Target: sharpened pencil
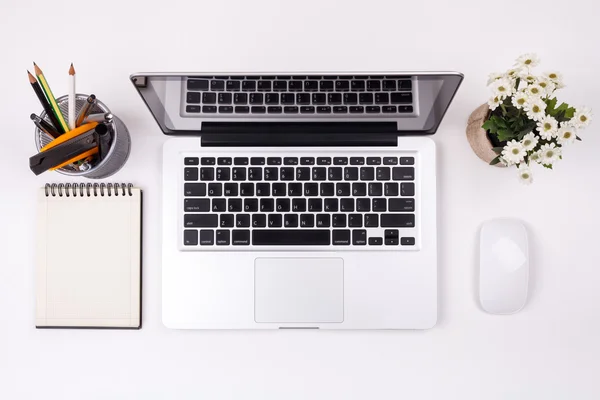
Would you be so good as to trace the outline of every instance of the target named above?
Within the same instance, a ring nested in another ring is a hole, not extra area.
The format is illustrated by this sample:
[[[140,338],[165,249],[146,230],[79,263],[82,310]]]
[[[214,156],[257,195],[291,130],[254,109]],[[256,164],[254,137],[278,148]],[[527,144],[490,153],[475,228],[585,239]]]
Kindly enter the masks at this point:
[[[76,128],[76,79],[75,70],[73,64],[71,63],[69,71],[69,86],[68,109],[68,115],[69,127],[71,130]]]
[[[52,108],[61,128],[65,132],[69,131],[69,128],[65,120],[47,81],[43,73],[34,61],[34,66],[35,72],[40,84],[46,95],[46,97]]]
[[[35,77],[28,71],[29,81],[41,104],[46,114],[50,120],[56,131],[60,134],[65,132],[62,128],[59,122],[54,113],[50,104],[46,98],[43,91]]]

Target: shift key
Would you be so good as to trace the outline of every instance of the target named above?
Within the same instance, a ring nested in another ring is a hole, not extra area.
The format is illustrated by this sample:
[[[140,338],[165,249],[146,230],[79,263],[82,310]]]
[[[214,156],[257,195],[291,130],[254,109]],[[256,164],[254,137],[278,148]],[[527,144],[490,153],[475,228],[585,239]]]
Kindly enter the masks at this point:
[[[218,227],[218,214],[184,214],[184,227],[197,227],[201,228]]]
[[[380,223],[381,227],[415,227],[415,214],[404,214],[388,213],[386,214],[381,214]]]

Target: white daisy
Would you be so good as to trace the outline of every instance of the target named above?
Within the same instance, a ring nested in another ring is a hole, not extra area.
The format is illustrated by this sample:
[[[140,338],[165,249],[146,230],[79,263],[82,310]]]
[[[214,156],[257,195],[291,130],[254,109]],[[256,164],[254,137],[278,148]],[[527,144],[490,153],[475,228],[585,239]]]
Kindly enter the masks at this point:
[[[498,79],[502,78],[504,75],[504,74],[496,72],[495,72],[488,75],[488,79],[487,84],[488,86],[492,83]]]
[[[558,123],[556,119],[548,115],[543,118],[537,122],[537,128],[541,137],[546,140],[550,140],[554,136],[555,136],[558,131]]]
[[[552,71],[548,72],[545,72],[544,75],[545,78],[551,81],[555,84],[557,90],[558,89],[562,88],[565,86],[563,82],[563,77],[561,73],[556,71]]]
[[[521,163],[518,168],[518,171],[520,182],[524,184],[528,185],[532,183],[532,176],[531,171],[528,165],[524,163]]]
[[[505,75],[508,78],[512,80],[516,80],[520,75],[521,73],[521,69],[519,68],[515,68],[508,70]]]
[[[561,149],[554,144],[556,143],[548,143],[550,144],[545,144],[541,146],[540,153],[540,163],[544,165],[551,165],[558,160],[561,155]]]
[[[528,94],[522,91],[518,91],[512,98],[512,103],[517,109],[521,109],[526,105],[528,100]]]
[[[535,83],[538,85],[543,89],[545,94],[548,96],[552,95],[556,88],[556,85],[551,81],[547,79],[540,79]]]
[[[531,132],[526,135],[523,138],[521,142],[522,145],[526,151],[532,151],[537,145],[539,140],[538,139],[536,135],[532,132]]]
[[[488,105],[491,111],[493,111],[502,103],[502,99],[496,95],[488,100]]]
[[[561,144],[572,143],[576,140],[576,134],[577,136],[576,128],[568,124],[563,123],[558,130],[557,137],[559,141]]]
[[[590,123],[592,118],[592,113],[590,108],[586,107],[580,107],[582,108],[577,108],[573,118],[569,121],[573,124],[578,128],[583,128],[587,127]]]
[[[509,141],[502,151],[502,157],[510,163],[518,163],[522,161],[526,155],[526,152],[522,144],[516,141],[517,140]]]
[[[528,102],[524,108],[527,112],[527,116],[531,119],[536,121],[542,119],[545,115],[545,110],[547,106],[545,102],[539,97],[535,97],[533,98],[529,98]]]
[[[509,79],[505,78],[501,78],[493,82],[490,87],[494,95],[503,99],[504,98],[511,95],[514,90],[514,83]]]
[[[537,77],[529,72],[527,69],[523,69],[520,74],[519,76],[521,80],[527,83],[532,83],[536,81],[537,79]]]
[[[538,65],[540,61],[539,57],[535,54],[533,53],[529,53],[521,56],[516,60],[516,64],[515,65],[522,68],[530,68],[534,67]]]
[[[540,96],[544,95],[545,91],[544,90],[541,86],[536,83],[535,83],[528,85],[526,89],[525,89],[528,94],[533,97]]]
[[[533,161],[539,163],[541,162],[541,156],[540,151],[539,151],[532,153],[529,157],[529,161]]]

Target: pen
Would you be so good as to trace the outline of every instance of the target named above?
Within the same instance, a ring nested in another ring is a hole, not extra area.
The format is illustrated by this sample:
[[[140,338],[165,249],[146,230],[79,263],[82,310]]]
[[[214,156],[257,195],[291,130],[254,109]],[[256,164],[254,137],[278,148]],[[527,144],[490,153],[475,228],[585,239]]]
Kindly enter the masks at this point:
[[[86,100],[86,101],[81,110],[77,118],[76,122],[76,126],[79,127],[84,121],[88,115],[91,111],[91,110],[96,103],[96,96],[92,93]]]
[[[113,119],[113,115],[110,113],[99,114],[101,113],[97,114],[93,114],[88,116],[83,122],[83,123],[96,122],[104,122],[111,123]]]
[[[43,73],[39,67],[34,62],[34,67],[36,75],[50,105],[59,123],[59,127],[63,130],[63,133],[69,131],[69,129],[65,121],[61,111],[52,92],[46,79]]]
[[[68,109],[68,113],[69,127],[71,130],[76,128],[76,81],[75,70],[72,62],[69,71],[69,86]]]
[[[64,132],[59,122],[54,113],[50,104],[46,98],[44,94],[40,85],[34,76],[28,71],[29,81],[43,108],[46,114],[50,119],[55,129],[59,135]]]
[[[39,129],[43,132],[49,135],[52,139],[56,138],[60,135],[51,124],[50,124],[35,114],[31,113],[30,118],[38,128]]]

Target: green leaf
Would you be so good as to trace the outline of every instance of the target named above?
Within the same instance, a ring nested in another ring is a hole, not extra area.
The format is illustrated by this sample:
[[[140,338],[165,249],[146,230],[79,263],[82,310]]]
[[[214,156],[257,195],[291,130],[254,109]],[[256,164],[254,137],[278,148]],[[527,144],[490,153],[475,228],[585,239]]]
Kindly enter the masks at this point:
[[[553,169],[552,165],[550,164],[543,164],[543,168],[544,167],[548,169]]]
[[[498,156],[494,158],[489,164],[490,165],[495,165],[499,163],[500,161],[500,156]]]
[[[575,112],[575,108],[572,107],[565,110],[564,117],[565,118],[568,120],[572,119],[574,116]]]
[[[554,97],[555,98],[545,100],[546,104],[547,104],[546,113],[552,116],[554,116],[556,111],[555,112],[555,107],[557,103],[557,99]]]
[[[503,142],[504,141],[508,141],[512,139],[516,138],[517,135],[512,131],[508,129],[498,129],[497,136],[499,141]]]
[[[483,129],[490,132],[495,134],[496,133],[498,129],[496,124],[491,120],[487,120],[482,126],[482,130]]]
[[[498,127],[503,128],[507,128],[507,126],[505,120],[497,116],[493,116],[490,118]]]
[[[503,147],[493,147],[492,150],[497,154],[501,154],[503,150]]]

